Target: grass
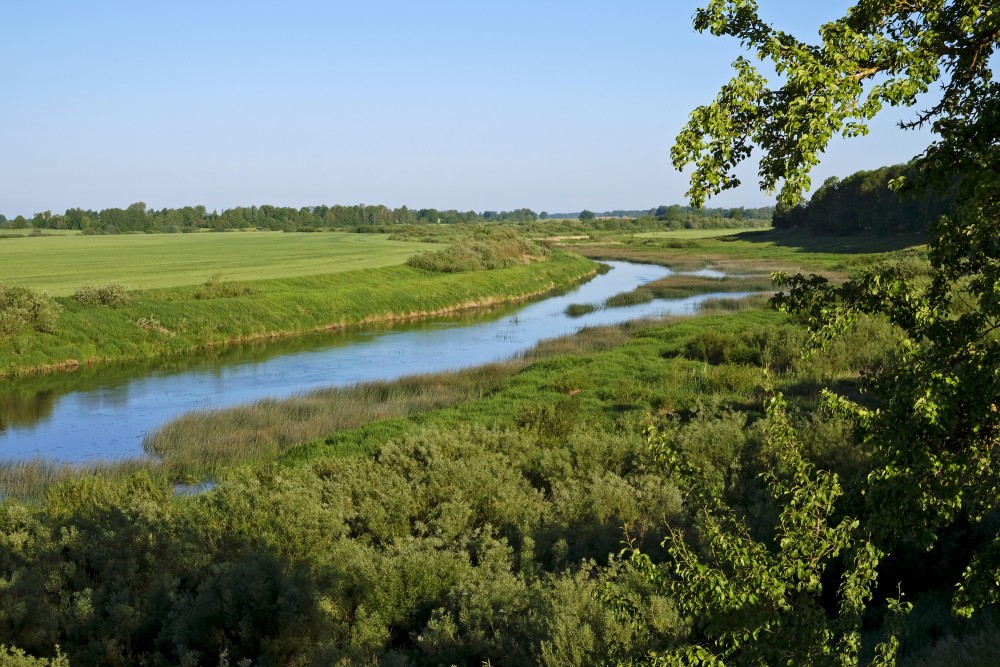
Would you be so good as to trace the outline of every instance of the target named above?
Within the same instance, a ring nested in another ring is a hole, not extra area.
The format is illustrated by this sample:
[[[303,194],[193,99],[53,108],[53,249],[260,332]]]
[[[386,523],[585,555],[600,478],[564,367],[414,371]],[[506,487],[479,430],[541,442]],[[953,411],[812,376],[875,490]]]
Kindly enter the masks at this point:
[[[780,270],[790,272],[821,273],[832,279],[841,279],[857,273],[877,261],[891,257],[895,251],[907,249],[923,254],[923,237],[916,235],[886,238],[820,237],[778,230],[738,230],[735,234],[705,238],[683,237],[626,238],[617,246],[575,246],[574,251],[596,259],[625,260],[659,263],[680,271],[711,267],[730,274],[762,273]]]
[[[182,416],[146,437],[143,447],[158,457],[173,478],[201,478],[214,475],[235,464],[273,460],[294,446],[377,421],[406,417],[477,398],[493,390],[504,380],[527,365],[522,359],[455,372],[412,376],[389,382],[368,382],[345,388],[330,388],[283,400],[265,400],[252,404],[220,410],[198,411]]]
[[[85,283],[121,282],[133,289],[148,289],[200,284],[219,273],[229,280],[245,281],[266,278],[288,278],[399,265],[428,245],[414,241],[392,241],[385,235],[341,233],[288,234],[280,232],[227,233],[94,236],[49,236],[0,241],[0,283],[30,287],[57,296],[68,295]]]
[[[721,228],[719,229],[689,229],[662,231],[646,232],[642,232],[634,234],[634,238],[647,239],[697,239],[712,238],[735,235],[748,231],[744,228]],[[755,231],[766,231],[772,228],[763,228]]]
[[[370,456],[384,443],[395,440],[426,426],[448,429],[471,424],[493,427],[533,420],[532,410],[571,401],[580,418],[611,429],[617,421],[688,410],[710,394],[713,400],[748,409],[761,405],[771,385],[786,391],[795,400],[815,400],[817,382],[850,380],[879,357],[887,338],[861,328],[842,342],[804,362],[799,356],[804,335],[782,315],[766,309],[760,302],[722,301],[709,305],[703,316],[640,321],[624,325],[586,329],[578,334],[543,342],[519,359],[453,373],[433,374],[321,391],[285,400],[270,400],[218,411],[200,411],[180,418],[147,437],[146,445],[174,475],[191,478],[215,475],[235,464],[285,457],[285,461],[304,461],[326,456]],[[766,363],[774,374],[769,380],[758,366]]]
[[[594,304],[583,304],[575,303],[567,306],[565,310],[566,315],[570,317],[580,317],[597,310],[598,306]]]
[[[854,347],[829,351],[803,366],[796,366],[802,337],[769,335],[768,330],[789,326],[785,317],[762,307],[763,296],[749,300],[720,299],[706,306],[706,315],[585,330],[578,335],[545,342],[520,360],[457,373],[426,376],[317,392],[303,397],[188,415],[150,436],[146,446],[163,460],[152,467],[155,475],[187,480],[225,474],[236,463],[259,463],[277,458],[287,462],[310,461],[317,457],[372,455],[385,443],[423,426],[450,428],[470,423],[490,427],[555,419],[549,412],[570,409],[583,421],[614,429],[614,423],[686,411],[710,394],[713,401],[754,410],[774,383],[795,400],[814,400],[820,381],[854,377],[867,348],[881,344],[878,336],[865,336]],[[227,313],[225,335],[234,336],[250,311],[257,317],[284,304],[289,311],[305,307],[307,312],[353,311],[354,321],[373,308],[413,307],[415,294],[426,304],[459,302],[473,293],[496,295],[565,281],[593,270],[591,263],[557,251],[549,261],[529,266],[456,275],[434,275],[404,266],[325,276],[254,282],[252,295],[198,299],[199,286],[142,293],[139,300],[117,309],[89,307],[103,321],[123,313],[140,314],[172,334],[141,331],[168,346],[189,334],[176,326],[182,312],[190,328],[202,316]],[[760,275],[724,280],[674,275],[645,287],[647,292],[668,291],[680,294],[770,287]],[[38,464],[0,470],[0,486],[29,496],[72,473]],[[744,360],[770,360],[778,375],[770,380]],[[115,475],[116,467],[101,468],[100,474]],[[81,319],[69,337],[88,321]],[[148,313],[152,302],[160,309]]]
[[[570,286],[596,270],[594,263],[580,256],[556,252],[549,260],[529,265],[467,274],[440,274],[404,266],[397,266],[230,284],[214,279],[200,285],[155,289],[130,293],[128,303],[116,308],[87,304],[68,297],[55,299],[62,309],[51,333],[23,330],[5,337],[0,348],[0,375],[14,375],[82,365],[172,357],[207,347],[336,328],[411,319],[512,302]],[[322,238],[322,233],[302,236]]]

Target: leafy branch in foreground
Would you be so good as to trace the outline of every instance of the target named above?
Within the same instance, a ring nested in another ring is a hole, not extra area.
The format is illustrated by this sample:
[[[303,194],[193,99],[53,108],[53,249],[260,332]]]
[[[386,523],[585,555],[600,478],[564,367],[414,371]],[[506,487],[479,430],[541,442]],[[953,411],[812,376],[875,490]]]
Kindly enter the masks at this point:
[[[881,551],[859,535],[857,519],[833,520],[835,502],[842,493],[837,474],[817,469],[803,458],[779,395],[768,407],[768,442],[777,466],[764,475],[772,498],[782,507],[772,546],[756,540],[733,512],[699,482],[700,472],[669,446],[654,429],[650,429],[650,448],[688,488],[688,501],[700,508],[696,542],[689,541],[679,529],[672,529],[663,544],[669,553],[669,562],[660,565],[638,550],[630,550],[622,567],[646,579],[657,594],[670,595],[681,613],[693,619],[691,636],[686,644],[658,652],[650,652],[643,661],[624,664],[725,666],[773,664],[846,666],[859,664],[862,616],[871,598]],[[877,646],[872,665],[895,665],[898,631],[910,605],[897,599],[889,601],[888,638]],[[823,582],[829,566],[841,559],[847,562],[839,584],[837,608],[832,611],[822,605]],[[638,623],[635,609],[608,587],[605,598],[623,620]]]
[[[858,0],[842,18],[819,27],[820,44],[810,45],[763,22],[753,0],[711,0],[693,19],[697,30],[736,37],[760,59],[770,61],[784,82],[774,89],[745,58],[736,62],[736,76],[711,104],[696,109],[672,151],[675,167],[695,166],[688,195],[694,204],[739,183],[732,170],[758,146],[763,154],[759,169],[762,187],[772,191],[781,182],[780,206],[793,206],[810,184],[808,173],[835,134],[854,136],[868,132],[866,124],[885,104],[912,106],[935,82],[941,86],[940,98],[903,127],[929,126],[939,138],[913,162],[913,175],[895,180],[897,190],[954,190],[955,210],[930,226],[930,282],[914,280],[891,268],[871,271],[838,287],[817,276],[777,276],[788,292],[776,296],[776,305],[805,319],[819,345],[840,333],[859,315],[883,316],[903,334],[897,362],[873,379],[875,407],[867,408],[828,393],[827,402],[855,417],[858,439],[871,454],[863,520],[879,549],[891,550],[903,542],[929,548],[943,531],[961,517],[974,521],[1000,506],[1000,181],[1000,86],[993,81],[991,60],[1000,46],[1000,8],[993,2],[970,0]],[[955,608],[965,614],[997,597],[1000,548],[990,547],[973,554]]]
[[[931,109],[918,114],[909,127],[931,123],[937,133],[959,120],[953,131],[970,125],[982,129],[979,116],[997,99],[989,61],[1000,35],[1000,10],[991,2],[964,0],[859,0],[842,18],[819,27],[819,44],[810,44],[769,25],[759,16],[755,0],[713,0],[695,13],[695,30],[735,37],[761,61],[770,61],[784,85],[769,89],[767,79],[748,59],[740,58],[733,64],[736,74],[711,103],[695,109],[672,149],[673,164],[679,169],[694,164],[689,199],[698,207],[710,196],[741,184],[732,171],[758,147],[762,153],[759,170],[761,188],[772,192],[782,182],[780,205],[792,207],[810,187],[809,172],[835,135],[854,137],[869,133],[867,123],[885,106],[910,106],[936,82],[942,83],[943,95]]]

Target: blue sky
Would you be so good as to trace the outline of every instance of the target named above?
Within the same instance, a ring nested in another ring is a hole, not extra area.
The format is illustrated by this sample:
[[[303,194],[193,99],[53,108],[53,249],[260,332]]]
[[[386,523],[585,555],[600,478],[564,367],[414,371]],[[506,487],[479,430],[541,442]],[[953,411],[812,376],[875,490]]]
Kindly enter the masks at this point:
[[[399,206],[494,210],[528,207],[538,211],[606,210],[682,203],[688,180],[669,165],[669,146],[692,108],[713,98],[740,52],[738,43],[693,32],[690,20],[698,1],[674,0],[452,2],[433,0],[187,2],[7,0],[0,5],[0,214],[12,215],[79,207],[98,209],[143,201],[155,208],[202,204],[214,209],[253,204],[292,205],[375,203]],[[872,137],[833,145],[813,180],[906,160],[929,143],[929,135],[899,132],[891,115],[874,123]],[[761,1],[766,19],[801,36],[813,35],[820,22],[839,16],[850,2]],[[709,206],[769,205],[750,169],[743,187],[709,201]]]

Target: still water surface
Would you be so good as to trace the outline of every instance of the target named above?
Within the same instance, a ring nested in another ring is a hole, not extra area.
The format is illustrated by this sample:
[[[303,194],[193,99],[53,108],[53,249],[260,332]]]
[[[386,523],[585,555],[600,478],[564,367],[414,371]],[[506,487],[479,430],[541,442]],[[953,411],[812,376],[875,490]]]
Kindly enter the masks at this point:
[[[348,385],[367,380],[391,380],[406,375],[454,370],[506,359],[529,350],[542,340],[574,333],[585,327],[615,324],[641,318],[694,312],[701,302],[724,294],[708,294],[677,300],[659,300],[634,306],[598,310],[574,319],[564,313],[569,303],[602,303],[606,298],[671,274],[666,267],[610,261],[611,270],[566,293],[529,304],[462,317],[419,322],[387,329],[353,330],[219,350],[178,362],[86,369],[63,375],[27,379],[0,389],[0,461],[40,458],[71,463],[143,457],[142,436],[180,415],[195,410],[225,407],[266,398],[281,398],[323,387]],[[745,293],[726,293],[733,298]]]

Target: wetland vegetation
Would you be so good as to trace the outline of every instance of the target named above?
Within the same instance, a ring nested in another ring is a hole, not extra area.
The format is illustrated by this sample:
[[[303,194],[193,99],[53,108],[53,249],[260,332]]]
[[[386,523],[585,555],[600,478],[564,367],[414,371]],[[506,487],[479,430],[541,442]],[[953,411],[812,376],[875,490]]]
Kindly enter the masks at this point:
[[[777,295],[718,299],[699,316],[596,328],[542,344],[521,358],[486,368],[365,385],[191,417],[150,438],[165,463],[9,472],[25,495],[0,501],[0,660],[21,665],[542,665],[839,666],[967,667],[996,663],[1000,560],[1000,373],[1000,199],[997,188],[1000,93],[990,64],[1000,42],[997,12],[987,3],[859,3],[820,29],[821,44],[808,45],[766,23],[753,3],[712,0],[694,16],[695,29],[735,37],[783,74],[773,91],[749,58],[735,61],[736,76],[711,103],[694,110],[671,152],[675,167],[693,169],[689,199],[696,205],[740,182],[732,170],[758,147],[761,188],[779,190],[777,218],[795,209],[810,186],[809,173],[835,135],[858,136],[883,106],[913,104],[934,85],[940,97],[908,125],[931,126],[937,137],[893,187],[955,194],[928,229],[908,229],[909,214],[847,220],[823,212],[868,176],[828,185],[802,219],[843,222],[849,236],[821,239],[802,227],[711,237],[669,236],[674,220],[603,221],[587,210],[552,234],[586,256],[658,262],[684,271],[711,268],[750,282],[773,270]],[[553,250],[549,259],[519,266],[448,273],[477,251],[457,243],[432,260],[444,273],[404,266],[365,270],[354,303],[375,301],[393,277],[410,289],[398,297],[411,307],[428,285],[473,285],[505,295],[511,275],[530,282],[551,269],[570,277],[593,269],[589,261]],[[67,317],[88,309],[112,320],[150,294],[50,301],[15,289],[4,296],[16,328],[6,335],[26,355]],[[159,304],[237,304],[257,299],[265,311],[296,307],[311,284],[334,290],[329,274],[229,286],[220,281],[161,289]],[[616,299],[629,302],[704,289],[706,273],[630,291]],[[196,494],[176,494],[172,483],[181,471],[213,473],[216,485]],[[131,312],[144,334],[167,336],[179,327],[149,309]],[[126,225],[145,211],[138,206],[113,212]],[[282,303],[270,302],[282,283],[289,288]],[[35,312],[57,312],[54,328]]]
[[[862,484],[869,455],[851,441],[852,421],[817,408],[823,387],[862,398],[863,377],[891,363],[899,334],[883,320],[865,318],[821,353],[801,356],[809,332],[799,321],[753,300],[715,302],[699,316],[595,328],[544,343],[519,358],[469,370],[326,390],[295,398],[188,415],[148,438],[160,462],[126,462],[78,468],[32,463],[2,468],[2,483],[10,497],[0,508],[0,565],[6,579],[0,625],[10,649],[77,664],[216,664],[247,659],[259,664],[405,664],[582,665],[642,658],[648,651],[667,649],[694,629],[669,595],[652,594],[622,554],[623,540],[655,558],[665,557],[661,536],[699,523],[684,480],[662,465],[646,431],[652,423],[662,441],[686,455],[714,495],[738,506],[754,533],[766,534],[778,510],[758,473],[769,465],[767,396],[783,391],[809,460],[839,474],[848,485]],[[796,261],[800,267],[843,277],[877,261],[927,268],[921,249],[864,255],[817,252],[745,238],[732,241],[658,235],[656,239],[622,236],[616,246],[581,248],[592,256],[639,256],[691,270],[724,265],[746,272],[738,279],[674,275],[645,287],[651,294],[674,294],[771,288],[759,271]],[[998,617],[988,613],[969,625],[948,619],[934,583],[948,579],[944,572],[923,582],[910,623],[936,631],[965,650],[987,636]],[[174,497],[173,481],[215,478],[219,486],[194,497]],[[906,650],[920,661],[946,649],[914,639]],[[643,626],[617,615],[614,602],[625,598]],[[268,293],[271,283],[248,282],[254,294]],[[939,557],[957,558],[950,541]],[[923,552],[902,552],[904,566]],[[454,274],[464,280],[494,271]],[[122,307],[90,306],[114,314]]]

